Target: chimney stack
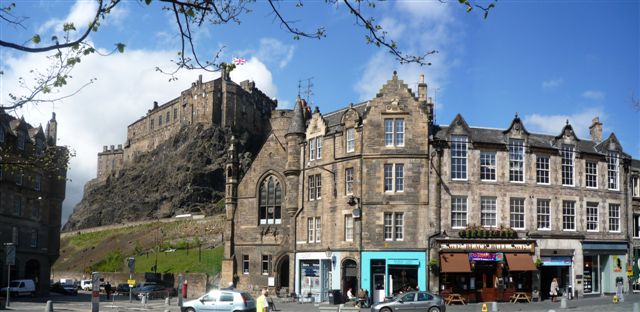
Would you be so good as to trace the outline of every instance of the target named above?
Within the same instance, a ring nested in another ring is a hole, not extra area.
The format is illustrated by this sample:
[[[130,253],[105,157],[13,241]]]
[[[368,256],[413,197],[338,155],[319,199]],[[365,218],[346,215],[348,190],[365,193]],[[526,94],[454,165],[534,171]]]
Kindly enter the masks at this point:
[[[595,117],[592,121],[592,125],[589,127],[590,133],[590,137],[594,142],[598,143],[602,142],[602,128],[603,124],[599,121],[599,117]]]
[[[420,77],[418,87],[418,100],[422,102],[426,102],[427,98],[427,85],[425,82],[424,74],[421,74]]]

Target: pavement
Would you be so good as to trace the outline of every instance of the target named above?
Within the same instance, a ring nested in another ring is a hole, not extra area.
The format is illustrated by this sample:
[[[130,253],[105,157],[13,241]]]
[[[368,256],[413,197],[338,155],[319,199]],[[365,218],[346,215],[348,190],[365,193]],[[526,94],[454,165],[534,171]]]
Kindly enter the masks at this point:
[[[558,312],[572,312],[576,311],[585,312],[632,312],[634,303],[640,304],[640,294],[625,295],[625,302],[613,304],[610,296],[583,298],[568,301],[567,309],[561,309],[559,302],[553,303],[548,301],[529,303],[498,303],[498,312],[518,312],[522,311],[535,312],[547,312],[551,310]],[[91,311],[91,299],[89,294],[80,294],[76,296],[54,296],[47,298],[18,298],[13,300],[7,310],[30,312],[41,312],[45,310],[46,300],[52,300],[54,311]],[[106,298],[103,294],[100,305],[100,311],[111,312],[145,311],[176,312],[180,311],[175,298],[171,300],[170,305],[166,307],[164,299],[151,300],[145,305],[134,299],[132,303],[128,302],[128,297],[115,297],[107,303]],[[315,305],[314,304],[280,303],[276,302],[276,307],[283,312],[318,312],[320,306],[329,306],[325,304]],[[470,304],[447,306],[447,312],[482,312],[482,304]],[[492,304],[487,303],[488,311],[492,311]],[[369,309],[361,309],[361,312],[370,311]]]

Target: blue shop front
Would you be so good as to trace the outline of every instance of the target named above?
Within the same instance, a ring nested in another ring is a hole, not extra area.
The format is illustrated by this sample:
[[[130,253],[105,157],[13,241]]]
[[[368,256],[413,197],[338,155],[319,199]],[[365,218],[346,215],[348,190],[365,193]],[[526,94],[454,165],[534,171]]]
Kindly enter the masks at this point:
[[[374,303],[383,301],[385,297],[392,296],[403,290],[410,289],[426,290],[427,266],[427,253],[424,251],[395,251],[375,252],[371,252],[362,252],[361,259],[361,286],[369,292],[370,297]]]

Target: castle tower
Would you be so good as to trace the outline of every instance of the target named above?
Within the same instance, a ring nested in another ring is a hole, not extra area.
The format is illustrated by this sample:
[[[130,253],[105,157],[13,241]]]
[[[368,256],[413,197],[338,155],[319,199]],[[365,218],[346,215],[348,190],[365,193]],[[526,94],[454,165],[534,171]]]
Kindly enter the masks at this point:
[[[234,244],[235,237],[234,234],[234,219],[237,206],[238,169],[238,159],[234,136],[232,136],[228,152],[228,157],[225,166],[226,183],[225,194],[225,206],[226,214],[224,238],[224,257],[222,263],[222,268],[221,285],[226,285],[230,282],[236,282],[235,278],[236,270]]]
[[[55,146],[57,143],[57,128],[56,113],[54,112],[53,111],[51,120],[48,121],[46,128],[46,139],[47,145],[51,146]]]

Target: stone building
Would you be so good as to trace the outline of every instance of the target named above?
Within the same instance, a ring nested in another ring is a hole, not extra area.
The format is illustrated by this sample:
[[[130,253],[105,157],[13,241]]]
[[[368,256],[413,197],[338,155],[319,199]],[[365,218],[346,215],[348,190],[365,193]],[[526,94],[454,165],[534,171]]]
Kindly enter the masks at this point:
[[[111,174],[116,173],[127,163],[132,162],[136,156],[154,149],[178,132],[182,126],[197,123],[207,125],[223,127],[230,127],[238,133],[245,133],[253,139],[252,144],[261,144],[268,129],[270,115],[277,103],[255,87],[255,83],[251,81],[244,81],[238,84],[230,80],[228,72],[223,68],[221,72],[221,77],[208,82],[203,82],[201,75],[197,81],[193,82],[190,88],[181,92],[180,96],[161,105],[155,102],[147,114],[134,122],[127,127],[127,137],[124,147],[119,144],[117,148],[104,146],[103,151],[98,154],[97,169],[97,178],[92,183],[103,181]]]
[[[62,201],[65,199],[67,148],[56,145],[57,122],[54,113],[45,130],[40,127],[32,127],[23,118],[17,119],[0,110],[0,239],[3,244],[12,243],[16,245],[16,255],[15,264],[10,267],[11,279],[33,279],[36,283],[38,294],[49,294],[49,280],[51,267],[59,256]],[[0,259],[0,285],[7,286],[7,264],[4,255]]]
[[[629,190],[628,195],[631,199],[631,212],[632,220],[628,223],[631,230],[629,236],[631,239],[633,262],[632,260],[633,277],[632,281],[634,286],[633,290],[640,290],[640,210],[640,160],[633,159],[631,164],[630,183],[631,189]]]
[[[394,74],[373,99],[324,114],[309,109],[305,101],[298,99],[294,110],[277,110],[272,113],[268,137],[247,173],[239,179],[236,151],[231,147],[227,168],[226,203],[227,221],[222,283],[233,281],[241,288],[274,287],[318,300],[327,300],[330,289],[365,288],[376,302],[407,287],[463,293],[473,300],[494,300],[513,291],[544,292],[553,276],[560,278],[562,287],[571,286],[580,295],[613,292],[616,277],[625,276],[629,259],[629,200],[627,195],[630,158],[623,150],[614,134],[602,140],[602,124],[595,118],[589,139],[578,138],[569,123],[555,136],[529,133],[517,115],[505,130],[470,127],[459,114],[447,127],[434,124],[433,103],[427,97],[427,86],[422,76],[416,94]]]

